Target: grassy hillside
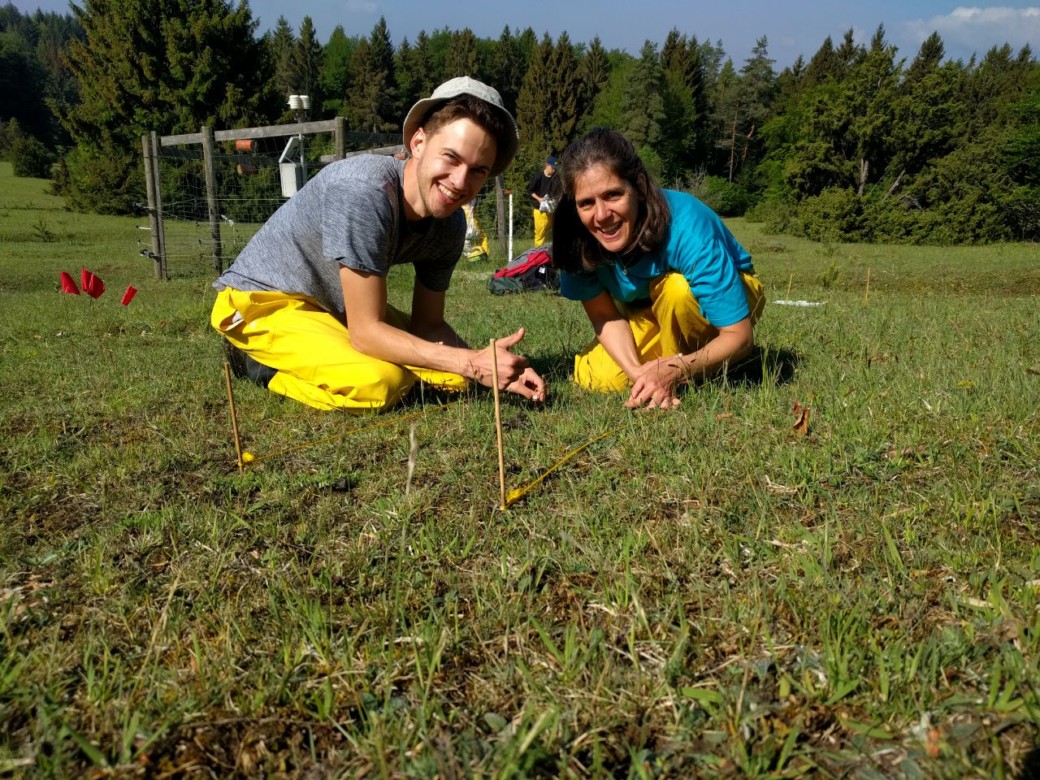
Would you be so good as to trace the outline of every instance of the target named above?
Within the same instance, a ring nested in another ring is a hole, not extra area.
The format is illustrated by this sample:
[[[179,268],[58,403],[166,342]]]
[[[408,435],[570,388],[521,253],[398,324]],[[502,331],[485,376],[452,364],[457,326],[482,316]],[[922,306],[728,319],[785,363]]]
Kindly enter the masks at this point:
[[[447,403],[419,398],[384,416],[324,414],[235,382],[239,430],[257,462],[237,471],[219,339],[208,327],[209,271],[172,266],[172,282],[157,282],[140,250],[142,220],[69,214],[40,181],[16,179],[0,164],[0,759],[0,774],[16,776],[209,776],[552,777],[833,776],[1022,777],[1038,760],[1040,625],[1040,420],[1040,251],[1026,244],[957,249],[824,245],[764,234],[756,224],[733,223],[774,300],[821,301],[820,307],[769,305],[756,335],[762,351],[739,372],[688,391],[678,412],[628,414],[619,396],[579,393],[566,379],[574,353],[593,336],[579,305],[546,294],[494,298],[484,288],[493,263],[462,264],[449,294],[450,320],[476,345],[526,325],[524,349],[553,383],[546,409],[508,402],[503,409],[508,487],[522,489],[592,439],[507,511],[499,511],[493,404],[486,391]],[[100,299],[61,295],[57,272],[98,272],[109,289]],[[411,279],[395,270],[392,295],[405,302]],[[141,290],[129,307],[118,303],[128,283]],[[809,410],[809,428],[796,428],[796,406]],[[418,448],[408,480],[412,431]]]

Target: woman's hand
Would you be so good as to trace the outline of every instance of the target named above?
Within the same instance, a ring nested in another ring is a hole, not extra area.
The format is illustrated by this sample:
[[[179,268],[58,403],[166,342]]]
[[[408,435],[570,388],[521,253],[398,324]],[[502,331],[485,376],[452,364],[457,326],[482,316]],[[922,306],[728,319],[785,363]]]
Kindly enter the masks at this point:
[[[628,400],[624,403],[627,408],[664,409],[673,409],[679,406],[680,400],[677,394],[677,389],[686,376],[686,370],[681,358],[677,356],[670,358],[661,358],[644,364],[638,369]]]

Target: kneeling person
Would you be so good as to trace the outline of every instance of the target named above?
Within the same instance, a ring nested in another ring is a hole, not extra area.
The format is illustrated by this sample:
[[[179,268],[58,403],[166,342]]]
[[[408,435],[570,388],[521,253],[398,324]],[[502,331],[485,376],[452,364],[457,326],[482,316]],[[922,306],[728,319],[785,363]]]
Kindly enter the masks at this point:
[[[268,220],[214,285],[219,291],[210,322],[229,342],[236,374],[248,376],[272,391],[320,409],[366,410],[387,408],[398,402],[418,380],[448,390],[463,390],[471,379],[490,387],[493,381],[491,348],[472,350],[444,319],[445,294],[464,243],[466,226],[461,207],[475,197],[488,177],[497,175],[509,165],[517,148],[517,127],[496,90],[465,76],[440,85],[430,97],[417,102],[404,121],[403,141],[411,156],[405,161],[377,155],[358,155],[326,166]],[[545,400],[545,383],[523,357],[510,351],[524,336],[523,328],[496,341],[499,387],[535,401]],[[391,266],[410,262],[416,270],[410,315],[388,305],[386,276]]]
[[[678,387],[694,378],[711,374],[746,356],[753,348],[753,328],[765,303],[763,288],[754,271],[751,258],[718,217],[692,195],[659,188],[631,143],[617,131],[597,127],[571,144],[561,157],[564,195],[554,217],[554,262],[561,271],[561,294],[583,304],[597,340],[575,358],[575,381],[590,390],[630,392],[625,404],[631,408],[675,408],[679,403]]]

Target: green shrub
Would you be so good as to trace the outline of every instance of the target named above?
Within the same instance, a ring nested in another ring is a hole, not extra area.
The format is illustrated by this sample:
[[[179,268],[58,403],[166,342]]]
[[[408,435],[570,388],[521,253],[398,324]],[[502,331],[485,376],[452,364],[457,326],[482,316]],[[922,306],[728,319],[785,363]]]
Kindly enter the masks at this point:
[[[752,197],[745,186],[736,182],[731,182],[724,178],[715,176],[705,176],[693,189],[693,193],[714,211],[722,217],[743,216],[752,202]]]
[[[819,241],[851,241],[862,240],[863,230],[863,217],[861,199],[851,190],[839,188],[827,188],[817,196],[804,199],[798,206],[798,220],[801,224],[802,232],[808,238]]]
[[[19,177],[42,178],[50,178],[54,156],[41,141],[32,136],[20,134],[14,138],[10,148],[10,155],[14,175]]]
[[[146,200],[143,173],[140,162],[129,152],[118,153],[114,148],[103,150],[76,146],[63,159],[56,181],[56,194],[65,196],[70,207],[76,210],[104,214],[132,214],[136,212],[135,205]]]

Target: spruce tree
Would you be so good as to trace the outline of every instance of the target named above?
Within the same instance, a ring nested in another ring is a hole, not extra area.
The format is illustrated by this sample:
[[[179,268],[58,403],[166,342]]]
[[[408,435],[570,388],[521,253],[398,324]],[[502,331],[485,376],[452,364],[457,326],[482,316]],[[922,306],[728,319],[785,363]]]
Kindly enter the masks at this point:
[[[282,108],[278,119],[283,120],[291,119],[291,115],[286,104],[288,96],[296,92],[295,79],[292,62],[293,52],[297,44],[295,35],[285,16],[279,16],[273,29],[264,36],[263,43],[273,70],[273,90],[280,100]]]
[[[518,40],[512,34],[510,28],[506,25],[493,49],[490,59],[488,76],[491,85],[499,91],[506,106],[510,111],[515,113],[517,100],[523,81],[525,69],[523,58]]]
[[[518,98],[516,118],[520,129],[520,144],[524,161],[531,164],[544,157],[549,151],[546,133],[549,122],[549,84],[551,75],[548,71],[553,58],[554,46],[551,38],[546,34],[534,51]]]
[[[557,40],[550,59],[545,88],[547,93],[547,125],[545,129],[546,153],[557,155],[575,138],[579,116],[579,102],[580,84],[578,74],[578,60],[568,34],[564,30]]]
[[[665,79],[656,44],[646,39],[643,45],[622,99],[622,111],[620,131],[635,145],[643,158],[657,175],[664,173],[661,169],[662,161],[660,153],[656,147],[661,140],[666,116],[664,100]]]
[[[451,45],[444,65],[444,78],[448,79],[460,76],[467,76],[480,79],[477,57],[477,40],[472,30],[468,28],[451,33]]]
[[[71,6],[85,33],[85,39],[72,41],[66,52],[66,63],[79,84],[81,102],[62,110],[61,121],[77,145],[67,160],[67,194],[73,206],[107,212],[127,212],[145,196],[140,163],[141,135],[148,132],[171,133],[197,132],[202,125],[233,127],[257,123],[274,109],[266,60],[255,36],[256,24],[244,3],[233,8],[224,0],[167,0],[159,4],[142,0],[84,0],[81,7]]]
[[[351,85],[348,91],[345,112],[352,128],[365,132],[391,132],[400,129],[402,119],[398,108],[394,69],[394,53],[385,19],[381,17],[366,40],[361,41],[355,50],[351,65]]]
[[[321,114],[324,97],[321,85],[321,76],[323,60],[323,50],[316,37],[313,21],[310,16],[304,16],[298,38],[290,54],[290,66],[293,83],[292,93],[309,95],[314,114]]]
[[[319,80],[320,89],[323,96],[322,111],[325,115],[338,116],[344,113],[344,97],[350,83],[350,64],[357,42],[357,38],[348,38],[342,26],[336,25],[324,49],[322,59],[322,68]]]

